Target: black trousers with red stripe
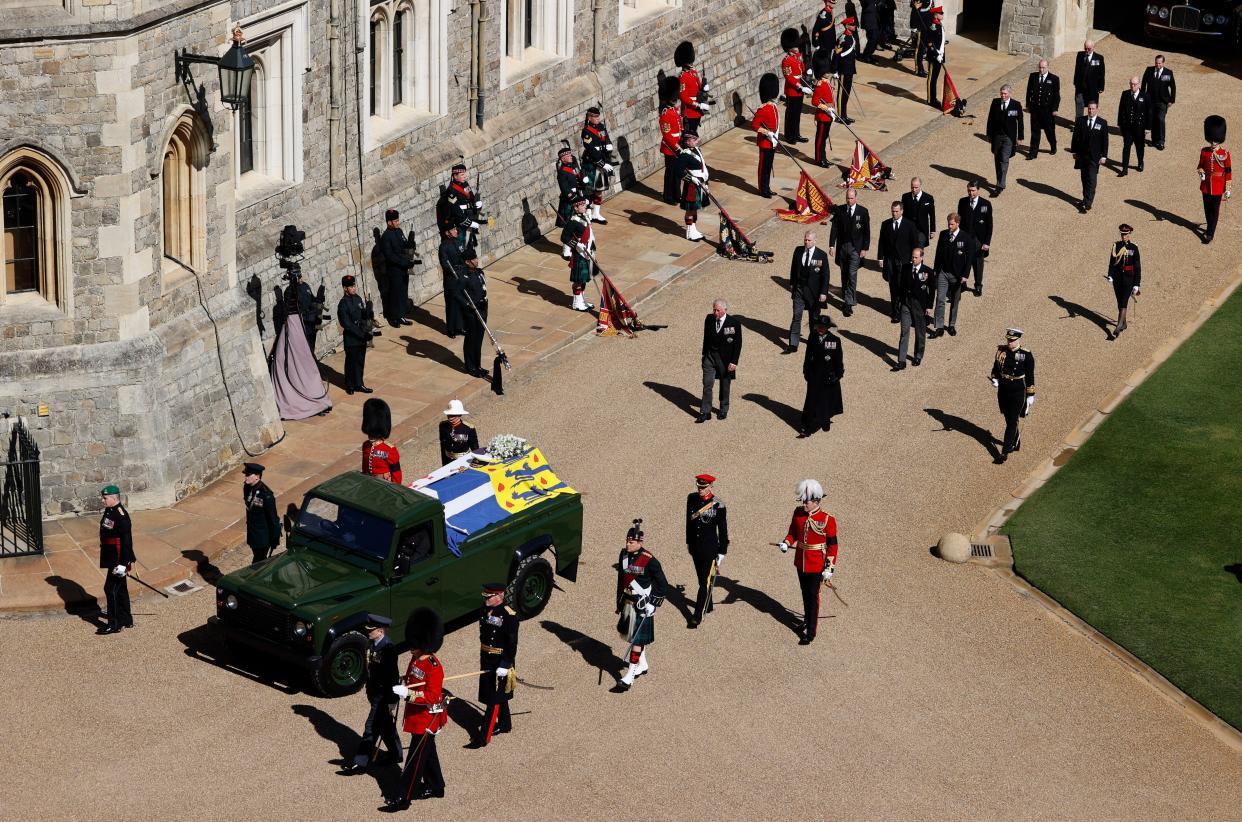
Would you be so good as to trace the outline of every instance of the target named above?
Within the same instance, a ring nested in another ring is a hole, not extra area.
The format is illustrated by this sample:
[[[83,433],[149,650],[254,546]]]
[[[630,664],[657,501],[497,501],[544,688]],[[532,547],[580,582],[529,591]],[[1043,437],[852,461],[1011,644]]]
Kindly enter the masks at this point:
[[[479,731],[478,738],[480,744],[484,745],[488,744],[495,733],[509,733],[512,729],[511,714],[508,700],[503,700],[496,702],[490,702],[484,705],[484,711]]]
[[[404,801],[410,801],[418,790],[428,789],[443,792],[445,785],[436,748],[436,736],[431,733],[425,733],[420,736],[411,739],[409,753],[399,781],[400,792],[396,799]]]
[[[775,148],[767,148],[759,147],[758,176],[758,188],[761,197],[772,197],[771,184],[771,177],[773,166],[775,152]]]
[[[830,164],[828,160],[828,141],[830,130],[832,124],[830,120],[821,122],[817,119],[814,141],[814,157],[817,164],[827,168]]]
[[[820,572],[812,572],[808,573],[799,571],[798,576],[803,601],[805,625],[804,635],[808,639],[812,639],[816,636],[820,605],[820,593],[822,577]]]

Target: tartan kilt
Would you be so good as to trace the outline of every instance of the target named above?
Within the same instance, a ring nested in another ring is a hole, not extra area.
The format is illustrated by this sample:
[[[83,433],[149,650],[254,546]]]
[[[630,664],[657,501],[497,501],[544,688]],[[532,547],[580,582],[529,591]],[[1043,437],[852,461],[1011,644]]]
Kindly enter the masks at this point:
[[[702,187],[696,184],[687,182],[683,184],[683,190],[681,206],[684,211],[696,211],[705,208],[708,202],[706,194]]]
[[[557,213],[558,217],[557,225],[564,226],[569,222],[573,214],[573,201],[564,195],[561,195]]]
[[[607,182],[606,175],[602,167],[589,163],[584,163],[582,167],[585,185],[588,190],[597,191],[605,191],[607,188]]]
[[[569,262],[570,282],[576,284],[586,284],[591,280],[593,272],[592,261],[584,255],[581,255],[575,250]]]

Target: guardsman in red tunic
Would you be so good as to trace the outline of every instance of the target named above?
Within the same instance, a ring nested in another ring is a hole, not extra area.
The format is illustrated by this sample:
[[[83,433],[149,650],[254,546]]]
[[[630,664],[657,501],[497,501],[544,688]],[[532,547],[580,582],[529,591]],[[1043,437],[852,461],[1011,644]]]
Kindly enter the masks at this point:
[[[666,204],[675,205],[679,202],[680,184],[677,168],[683,128],[683,121],[678,109],[679,81],[666,77],[660,91],[661,103],[659,122],[661,135],[660,150],[664,160],[664,184],[663,199]]]
[[[800,122],[803,105],[803,97],[812,91],[804,83],[806,68],[799,46],[799,31],[788,27],[781,33],[781,47],[785,55],[781,63],[781,74],[784,80],[784,93],[786,106],[784,126],[785,140],[791,144],[808,141],[800,135]]]
[[[446,703],[443,692],[444,669],[434,652],[442,646],[444,627],[439,615],[430,608],[420,607],[411,614],[407,627],[406,640],[412,648],[412,656],[402,683],[392,687],[393,693],[406,701],[403,729],[412,734],[408,753],[396,794],[388,798],[381,811],[393,812],[407,809],[413,800],[444,797],[445,785],[436,749],[436,736],[447,723]]]
[[[101,495],[104,507],[100,522],[100,554],[99,567],[106,569],[106,579],[104,585],[108,614],[107,626],[97,629],[97,634],[112,634],[133,626],[133,621],[126,578],[135,560],[130,516],[120,501],[120,489],[113,484],[102,488]]]
[[[693,44],[684,40],[675,50],[674,61],[681,69],[679,77],[679,97],[681,105],[681,116],[683,120],[683,131],[698,134],[700,118],[710,111],[710,103],[702,98],[701,92],[709,91],[708,86],[693,67],[695,52]]]
[[[778,142],[779,119],[775,100],[779,92],[779,80],[775,74],[767,73],[761,77],[759,85],[759,95],[762,102],[753,117],[751,126],[757,133],[757,142],[759,150],[758,185],[760,196],[768,198],[774,196],[770,184],[775,152]]]
[[[377,398],[371,398],[364,403],[362,431],[369,437],[362,445],[362,473],[388,480],[398,484],[402,484],[402,474],[399,451],[396,446],[386,441],[387,437],[391,435],[391,412],[386,402]]]
[[[1206,244],[1212,241],[1218,221],[1222,198],[1228,200],[1231,196],[1231,186],[1232,174],[1230,152],[1222,145],[1226,136],[1227,123],[1224,118],[1217,115],[1211,115],[1204,120],[1204,137],[1211,144],[1201,149],[1198,170],[1201,186],[1206,225],[1202,241]]]
[[[828,148],[830,129],[836,114],[831,79],[831,50],[821,50],[816,52],[812,62],[813,72],[817,79],[812,98],[812,105],[815,111],[816,128],[814,142],[814,152],[815,162],[822,167],[829,167]]]
[[[819,614],[821,584],[829,581],[835,570],[838,551],[836,519],[820,508],[824,490],[818,481],[809,479],[799,482],[796,495],[801,505],[795,509],[787,535],[779,545],[783,554],[791,548],[795,549],[795,564],[804,605],[804,620],[799,644],[808,645],[815,639]]]

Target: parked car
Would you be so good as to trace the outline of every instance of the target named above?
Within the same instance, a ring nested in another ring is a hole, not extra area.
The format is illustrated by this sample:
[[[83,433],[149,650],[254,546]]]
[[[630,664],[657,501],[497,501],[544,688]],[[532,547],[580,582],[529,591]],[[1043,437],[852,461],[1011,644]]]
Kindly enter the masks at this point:
[[[1197,0],[1193,3],[1173,4],[1166,2],[1149,3],[1146,7],[1145,33],[1150,39],[1174,42],[1212,43],[1236,50],[1242,42],[1242,2],[1238,0]]]

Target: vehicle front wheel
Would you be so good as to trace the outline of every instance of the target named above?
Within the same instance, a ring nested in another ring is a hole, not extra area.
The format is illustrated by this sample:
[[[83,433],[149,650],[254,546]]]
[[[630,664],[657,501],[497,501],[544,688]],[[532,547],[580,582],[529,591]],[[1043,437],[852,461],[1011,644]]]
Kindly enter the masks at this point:
[[[349,631],[332,642],[319,667],[311,671],[311,682],[316,691],[327,697],[340,697],[357,692],[365,682],[366,667],[367,639],[358,631]]]
[[[550,563],[541,556],[536,555],[524,558],[518,565],[506,591],[506,600],[521,619],[529,619],[538,615],[545,607],[551,595],[553,584],[553,572]]]

